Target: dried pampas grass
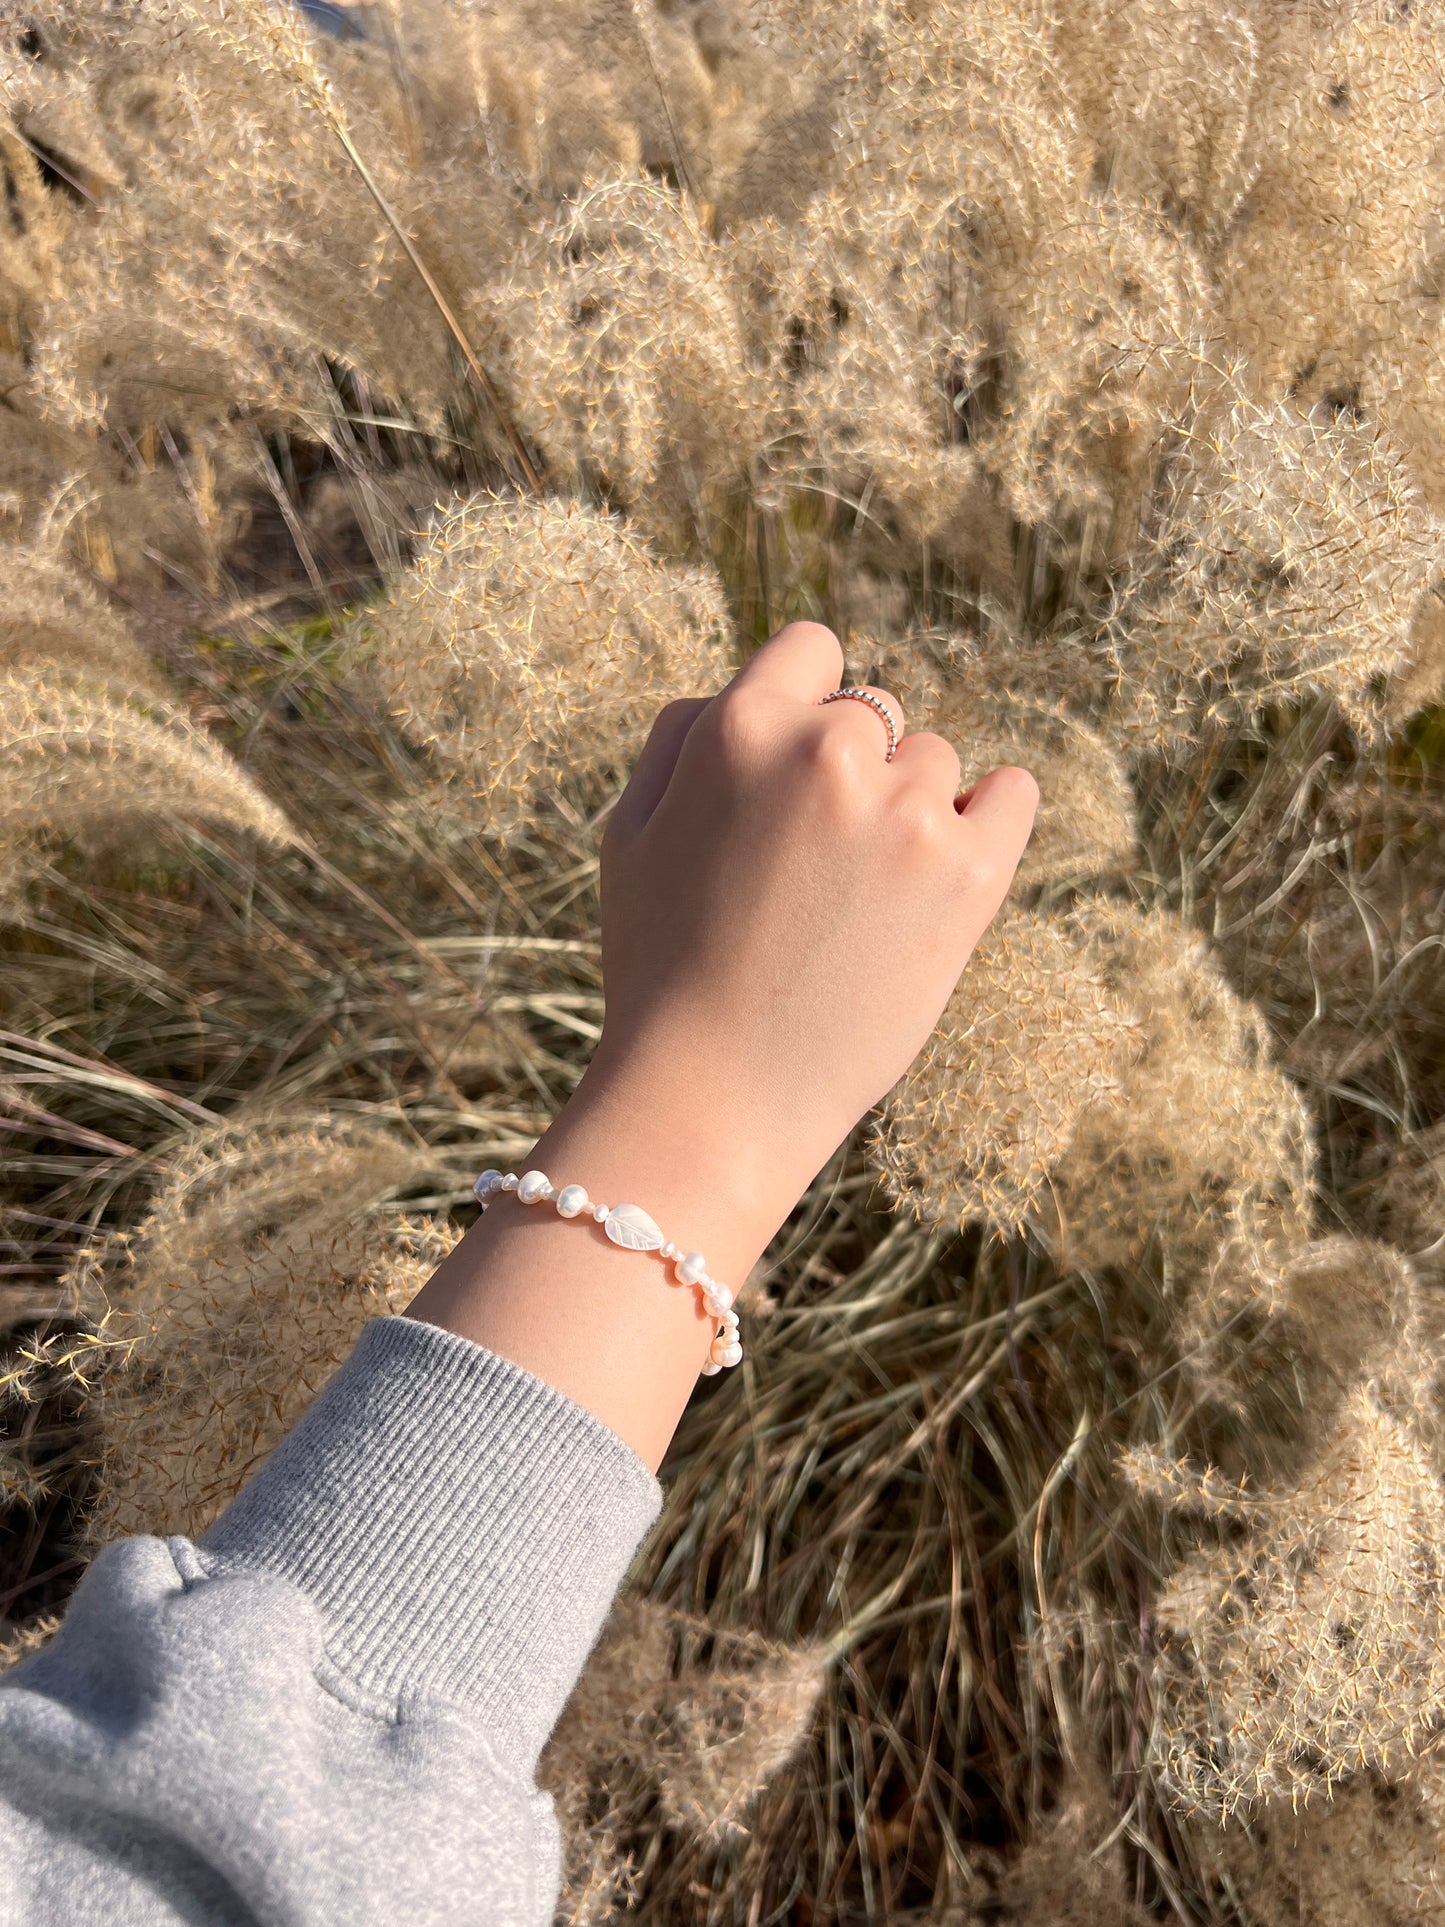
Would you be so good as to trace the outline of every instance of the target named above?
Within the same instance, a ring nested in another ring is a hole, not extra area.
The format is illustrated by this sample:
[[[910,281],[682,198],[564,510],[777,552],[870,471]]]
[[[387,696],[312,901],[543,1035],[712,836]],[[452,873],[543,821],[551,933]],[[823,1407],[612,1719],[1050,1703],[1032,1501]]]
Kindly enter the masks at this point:
[[[1064,1159],[1090,1109],[1120,1091],[1138,1043],[1140,1020],[1094,970],[1076,935],[1059,922],[1015,912],[1000,917],[981,941],[931,1040],[889,1100],[874,1149],[889,1196],[933,1223],[979,1218],[999,1229],[1014,1230],[1030,1218],[1050,1177]]]
[[[77,677],[124,694],[157,689],[156,669],[123,622],[64,555],[54,540],[47,546],[0,545],[0,670],[9,675],[46,673]]]
[[[655,1603],[634,1599],[618,1604],[543,1756],[540,1779],[557,1797],[568,1851],[562,1908],[570,1920],[601,1921],[625,1901],[631,1880],[606,1810],[595,1818],[596,1794],[605,1789],[609,1806],[655,1800],[663,1823],[674,1834],[713,1844],[746,1835],[753,1805],[806,1739],[824,1682],[825,1656],[805,1647],[789,1648],[745,1631],[728,1630]]]
[[[216,821],[278,844],[291,840],[292,832],[282,813],[220,748],[163,703],[140,706],[56,674],[41,672],[0,676],[0,767],[6,788],[0,806],[0,902],[19,903],[21,888],[42,847],[59,839],[71,839],[97,850],[123,848],[147,819]]]
[[[1229,987],[1199,939],[1170,917],[1092,899],[1072,911],[1085,957],[1102,981],[1142,1017],[1142,1028],[1130,1073],[1084,1121],[1050,1188],[1055,1217],[1049,1231],[1063,1264],[1089,1270],[1138,1264],[1154,1241],[1161,1241],[1178,1270],[1209,1256],[1231,1223],[1263,1221],[1280,1230],[1297,1230],[1308,1221],[1313,1165],[1308,1116],[1293,1085],[1269,1064],[1269,1044],[1261,1019]]]
[[[1259,1811],[1248,1826],[1235,1822],[1222,1828],[1201,1820],[1190,1824],[1190,1833],[1210,1874],[1229,1882],[1260,1927],[1293,1927],[1303,1918],[1324,1927],[1375,1927],[1383,1920],[1410,1921],[1414,1927],[1438,1927],[1445,1918],[1445,1894],[1439,1870],[1445,1809],[1445,1791],[1437,1758],[1428,1755],[1401,1780],[1366,1772],[1344,1782],[1329,1799],[1298,1805],[1278,1800]]]
[[[626,510],[646,530],[673,541],[707,528],[710,503],[742,485],[768,427],[763,390],[748,367],[737,315],[714,247],[687,204],[648,180],[609,182],[592,182],[516,258],[510,277],[489,298],[482,315],[486,339],[496,339],[519,422],[562,480],[583,483],[601,499]]]
[[[945,1917],[949,1927],[985,1927],[985,1923],[1016,1923],[1018,1927],[1140,1927],[1146,1917],[1128,1900],[1117,1838],[1118,1829],[1105,1786],[1079,1778],[1063,1788],[1056,1811],[1038,1824],[1037,1832],[1014,1862],[997,1877],[982,1905]]]
[[[481,498],[455,505],[438,516],[410,573],[394,584],[386,603],[364,619],[351,645],[360,673],[410,736],[430,746],[440,775],[485,806],[487,825],[500,836],[514,831],[547,784],[564,777],[585,789],[620,773],[635,755],[656,708],[671,697],[715,689],[730,673],[729,620],[717,583],[708,571],[665,564],[627,524],[578,506]],[[588,725],[579,737],[574,721],[584,714]]]
[[[1161,1644],[1155,1678],[1158,1766],[1188,1809],[1225,1818],[1262,1800],[1323,1801],[1346,1776],[1368,1770],[1387,1776],[1404,1774],[1438,1728],[1445,1691],[1445,1632],[1440,1623],[1438,1564],[1445,1499],[1414,1414],[1392,1411],[1364,1384],[1345,1399],[1335,1425],[1296,1479],[1267,1488],[1242,1506],[1243,1523],[1183,1561],[1164,1586],[1157,1605]]]
[[[1365,1382],[1384,1400],[1418,1408],[1431,1377],[1419,1275],[1396,1248],[1345,1236],[1306,1243],[1227,1241],[1193,1291],[1178,1325],[1186,1371],[1204,1400],[1234,1421],[1225,1451],[1233,1467],[1268,1476],[1297,1467],[1302,1453],[1320,1449],[1338,1421],[1341,1402]]]
[[[1412,296],[1428,278],[1434,245],[1432,215],[1442,177],[1437,108],[1445,67],[1434,9],[1402,11],[1392,0],[1362,0],[1303,13],[1286,6],[1264,8],[1260,18],[1258,75],[1252,124],[1254,173],[1250,191],[1220,252],[1219,271],[1229,324],[1263,391],[1272,398],[1291,388],[1350,411],[1361,404],[1363,367],[1372,348],[1396,334]]]
[[[88,1256],[71,1279],[76,1314],[100,1321],[121,1363],[100,1382],[91,1407],[98,1430],[98,1466],[88,1534],[96,1545],[131,1532],[200,1534],[288,1430],[345,1356],[368,1317],[401,1311],[455,1240],[442,1224],[365,1214],[418,1176],[426,1163],[416,1150],[380,1129],[311,1125],[224,1129],[178,1152],[136,1230]]]
[[[1237,400],[1218,424],[1200,421],[1181,448],[1157,534],[1120,591],[1107,633],[1119,668],[1121,726],[1156,740],[1188,734],[1292,696],[1325,691],[1360,728],[1378,723],[1379,685],[1411,663],[1411,626],[1435,562],[1435,535],[1396,456],[1379,436],[1343,419],[1322,423],[1285,401],[1268,408]]]

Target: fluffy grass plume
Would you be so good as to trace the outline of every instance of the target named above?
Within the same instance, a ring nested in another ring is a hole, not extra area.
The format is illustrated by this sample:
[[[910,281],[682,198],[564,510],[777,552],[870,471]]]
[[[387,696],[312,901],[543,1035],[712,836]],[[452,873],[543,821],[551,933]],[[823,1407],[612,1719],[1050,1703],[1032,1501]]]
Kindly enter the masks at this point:
[[[442,1227],[366,1217],[366,1210],[417,1174],[417,1153],[378,1129],[328,1130],[309,1125],[299,1128],[227,1128],[177,1154],[139,1226],[114,1249],[102,1248],[80,1266],[72,1283],[78,1314],[107,1318],[107,1335],[121,1363],[102,1381],[93,1403],[99,1441],[96,1493],[87,1528],[97,1543],[131,1532],[200,1534],[294,1422],[346,1354],[368,1317],[402,1310],[451,1242]]]
[[[1366,1769],[1397,1776],[1407,1772],[1438,1726],[1445,1684],[1445,1649],[1438,1602],[1438,1546],[1445,1511],[1434,1467],[1417,1427],[1363,1385],[1345,1400],[1335,1427],[1296,1480],[1266,1489],[1241,1530],[1182,1562],[1157,1601],[1162,1644],[1156,1679],[1159,1720],[1155,1744],[1160,1768],[1183,1804],[1224,1818],[1260,1799],[1327,1800],[1335,1784]]]
[[[984,1927],[984,1923],[1009,1922],[1021,1927],[1140,1927],[1145,1917],[1128,1899],[1121,1856],[1109,1836],[1116,1831],[1107,1791],[1095,1772],[1065,1785],[1057,1810],[1043,1822],[1016,1861],[997,1878],[981,1905],[954,1916],[960,1927]]]
[[[491,296],[483,339],[496,340],[519,423],[546,456],[554,473],[628,509],[641,526],[671,537],[707,528],[709,502],[745,483],[769,421],[764,389],[745,357],[740,318],[724,275],[722,256],[688,204],[647,179],[590,182],[515,259],[510,278]]]
[[[1215,1437],[1244,1473],[1238,1480],[1150,1463],[1147,1453],[1125,1463],[1136,1484],[1199,1522],[1206,1540],[1182,1559],[1157,1601],[1163,1638],[1157,1675],[1156,1747],[1163,1771],[1189,1806],[1224,1819],[1267,1801],[1298,1806],[1363,1768],[1388,1777],[1408,1773],[1439,1720],[1445,1683],[1436,1600],[1441,1497],[1431,1449],[1436,1358],[1423,1337],[1418,1279],[1405,1260],[1389,1247],[1337,1238],[1255,1254],[1227,1248],[1185,1321],[1189,1366],[1206,1400],[1233,1422]]]
[[[934,1223],[978,1218],[1002,1230],[1015,1230],[1028,1219],[1093,1107],[1122,1091],[1129,1062],[1138,1049],[1140,1020],[1092,966],[1076,934],[1058,921],[1015,912],[998,919],[986,935],[926,1048],[890,1097],[874,1147],[890,1197]]]
[[[146,820],[212,820],[280,844],[292,836],[284,815],[224,751],[165,704],[138,705],[58,674],[0,675],[0,769],[6,785],[0,807],[0,902],[19,903],[21,888],[40,851],[60,838],[103,849],[129,846]]]
[[[1230,1881],[1259,1927],[1291,1927],[1304,1917],[1324,1927],[1366,1927],[1392,1917],[1431,1927],[1445,1920],[1445,1899],[1439,1871],[1444,1796],[1437,1761],[1429,1755],[1400,1780],[1363,1772],[1344,1783],[1330,1801],[1297,1806],[1282,1800],[1262,1809],[1250,1826],[1192,1828],[1211,1871]]]
[[[155,687],[155,666],[115,611],[94,591],[54,539],[46,545],[0,544],[0,595],[4,599],[0,620],[0,667],[8,675],[60,672],[130,692]]]
[[[439,772],[483,805],[489,827],[504,836],[561,770],[594,782],[624,771],[657,708],[674,696],[717,688],[731,670],[726,603],[711,573],[659,562],[635,530],[577,504],[531,503],[484,497],[454,505],[437,518],[413,566],[362,630],[363,669],[407,734],[432,748]]]
[[[1307,1220],[1313,1171],[1308,1119],[1295,1088],[1269,1062],[1269,1043],[1257,1013],[1237,998],[1198,938],[1166,914],[1146,914],[1097,898],[1071,912],[1090,965],[1143,1021],[1131,1069],[1099,1108],[1089,1113],[1055,1176],[1052,1234],[1064,1262],[1088,1269],[1137,1264],[1152,1241],[1160,1241],[1178,1266],[1213,1250],[1230,1224],[1262,1214],[1269,1224],[1294,1229]]]
[[[1379,434],[1344,420],[1320,422],[1286,401],[1267,409],[1240,399],[1217,425],[1205,415],[1190,434],[1178,459],[1175,499],[1166,501],[1151,553],[1144,551],[1124,585],[1109,629],[1118,656],[1125,725],[1161,735],[1237,716],[1291,694],[1323,690],[1363,724],[1383,680],[1413,660],[1412,625],[1437,560],[1438,540],[1416,497],[1408,472]]]
[[[601,1839],[585,1824],[589,1797],[609,1784],[617,1801],[656,1801],[665,1827],[675,1835],[713,1843],[746,1836],[752,1809],[771,1781],[799,1751],[810,1730],[825,1678],[826,1654],[802,1646],[790,1649],[749,1633],[722,1631],[702,1620],[637,1599],[619,1604],[546,1752],[541,1779],[556,1792],[572,1825],[571,1887],[578,1906],[597,1894],[616,1841],[604,1818]]]

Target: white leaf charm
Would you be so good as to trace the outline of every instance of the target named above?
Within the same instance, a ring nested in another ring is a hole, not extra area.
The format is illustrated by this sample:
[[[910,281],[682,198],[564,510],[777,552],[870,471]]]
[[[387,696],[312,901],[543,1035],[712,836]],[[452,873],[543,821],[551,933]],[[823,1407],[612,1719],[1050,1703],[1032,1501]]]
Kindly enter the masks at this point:
[[[605,1224],[606,1235],[616,1244],[629,1250],[648,1251],[660,1249],[664,1241],[660,1228],[648,1213],[634,1204],[619,1204],[610,1209]]]

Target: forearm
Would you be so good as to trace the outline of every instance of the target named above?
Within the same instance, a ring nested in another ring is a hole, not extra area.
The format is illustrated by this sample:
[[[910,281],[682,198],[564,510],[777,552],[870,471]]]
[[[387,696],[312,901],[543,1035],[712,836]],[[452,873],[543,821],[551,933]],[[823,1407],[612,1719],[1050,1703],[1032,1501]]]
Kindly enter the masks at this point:
[[[507,1193],[498,1197],[410,1306],[409,1315],[473,1339],[553,1385],[604,1422],[656,1469],[697,1378],[715,1330],[697,1291],[676,1283],[672,1267],[655,1255],[619,1250],[591,1218],[561,1219],[552,1207],[527,1208]],[[557,1186],[581,1182],[595,1202],[640,1204],[683,1249],[701,1251],[714,1279],[740,1286],[827,1153],[798,1132],[784,1149],[787,1133],[749,1113],[769,1100],[728,1089],[709,1060],[705,1039],[687,1045],[675,1040],[615,1057],[603,1048],[573,1097],[518,1169],[541,1168]]]

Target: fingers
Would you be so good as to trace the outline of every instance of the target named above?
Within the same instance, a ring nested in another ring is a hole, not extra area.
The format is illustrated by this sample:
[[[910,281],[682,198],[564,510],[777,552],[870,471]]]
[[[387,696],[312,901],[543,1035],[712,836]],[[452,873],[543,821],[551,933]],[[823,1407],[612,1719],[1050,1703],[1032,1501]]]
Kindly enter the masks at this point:
[[[842,648],[833,632],[822,625],[810,622],[790,623],[764,644],[733,680],[729,689],[763,688],[807,702],[815,702],[828,691],[838,686],[843,670]]]
[[[666,791],[685,740],[696,721],[715,699],[706,697],[680,699],[665,706],[657,716],[626,787],[608,823],[608,836],[638,830],[646,823]]]
[[[877,745],[881,757],[886,761],[890,742],[895,746],[895,757],[901,750],[906,722],[901,703],[891,692],[871,686],[850,685],[874,698],[888,714],[894,724],[891,738],[882,717],[872,704],[855,697],[837,700],[827,705],[828,728],[850,731],[861,744],[869,736]]]
[[[1007,866],[1010,874],[1022,854],[1031,832],[1040,794],[1034,777],[1022,768],[1007,766],[993,770],[973,785],[960,816],[966,839],[991,868]]]
[[[961,770],[959,758],[953,746],[942,737],[930,731],[921,731],[904,738],[894,758],[894,769],[911,780],[920,783],[941,799],[951,800],[959,793]]]

